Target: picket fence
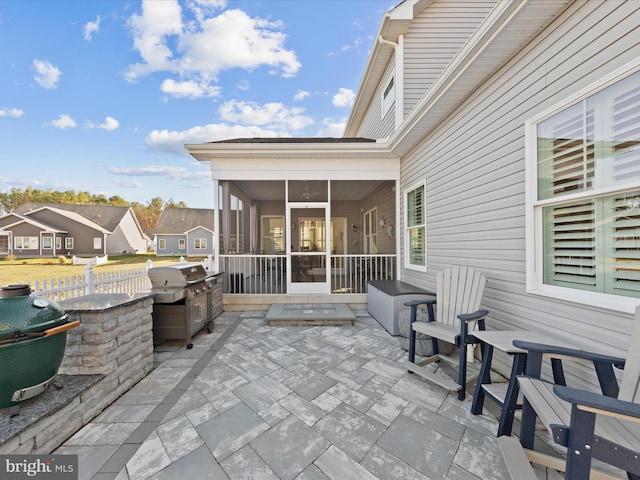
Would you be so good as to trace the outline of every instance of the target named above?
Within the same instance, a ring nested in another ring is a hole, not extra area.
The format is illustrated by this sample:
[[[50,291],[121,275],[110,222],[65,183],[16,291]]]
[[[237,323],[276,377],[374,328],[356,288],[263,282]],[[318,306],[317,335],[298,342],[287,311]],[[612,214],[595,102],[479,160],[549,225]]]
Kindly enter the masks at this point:
[[[144,267],[108,272],[95,272],[92,264],[87,264],[83,273],[69,277],[35,281],[28,283],[34,294],[45,297],[56,302],[91,294],[110,294],[119,293],[134,294],[152,287],[147,272],[154,264],[148,259]],[[212,271],[213,263],[210,256],[202,261],[206,271]],[[185,258],[181,257],[178,263],[186,263]]]

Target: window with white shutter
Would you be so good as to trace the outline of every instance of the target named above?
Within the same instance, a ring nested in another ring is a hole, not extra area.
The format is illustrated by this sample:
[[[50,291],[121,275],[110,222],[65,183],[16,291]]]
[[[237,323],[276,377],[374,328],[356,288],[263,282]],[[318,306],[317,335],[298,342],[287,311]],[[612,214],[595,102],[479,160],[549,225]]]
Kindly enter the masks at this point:
[[[563,287],[605,294],[640,298],[640,72],[636,71],[615,82],[606,82],[606,86],[587,95],[581,95],[580,100],[555,111],[544,118],[530,123],[529,133],[535,134],[536,182],[536,197],[533,203],[533,217],[541,226],[535,230],[536,271],[542,272],[541,277],[534,276],[541,286]]]
[[[425,186],[424,182],[419,185],[412,188],[407,191],[405,197],[405,209],[406,213],[405,218],[405,267],[421,270],[426,270],[426,225],[425,202]]]

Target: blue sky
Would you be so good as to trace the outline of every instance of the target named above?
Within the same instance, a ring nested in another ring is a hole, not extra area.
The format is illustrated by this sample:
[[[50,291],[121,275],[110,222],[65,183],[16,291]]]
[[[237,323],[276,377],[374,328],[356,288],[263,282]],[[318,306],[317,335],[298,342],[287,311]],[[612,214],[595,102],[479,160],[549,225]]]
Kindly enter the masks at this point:
[[[43,190],[74,190],[107,195],[145,204],[154,197],[183,202],[194,208],[212,208],[212,186],[208,167],[187,155],[183,145],[240,137],[314,136],[340,136],[383,14],[400,0],[263,0],[259,1],[199,0],[106,1],[4,0],[0,4],[0,191],[31,187]]]

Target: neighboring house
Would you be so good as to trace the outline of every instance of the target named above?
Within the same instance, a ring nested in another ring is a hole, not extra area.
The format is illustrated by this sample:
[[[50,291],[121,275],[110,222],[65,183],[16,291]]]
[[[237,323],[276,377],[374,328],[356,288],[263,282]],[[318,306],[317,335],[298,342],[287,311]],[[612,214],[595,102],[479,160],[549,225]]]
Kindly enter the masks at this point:
[[[333,142],[309,139],[250,139],[185,146],[193,157],[210,163],[216,191],[221,192],[223,214],[232,193],[242,192],[244,203],[260,210],[263,204],[282,215],[287,258],[299,224],[292,220],[304,208],[334,209],[333,194],[340,195],[347,180],[353,193],[364,182],[377,180],[385,169],[394,189],[392,230],[397,243],[397,277],[416,285],[434,288],[436,272],[451,265],[467,265],[480,270],[489,278],[483,305],[490,310],[489,327],[501,329],[525,329],[549,333],[586,349],[625,355],[634,307],[640,303],[640,3],[636,1],[577,1],[548,0],[476,2],[406,0],[384,15],[342,138]],[[362,225],[369,207],[385,205],[372,196],[363,206],[355,225]],[[305,181],[323,189],[309,190],[316,197],[291,196]],[[345,301],[344,296],[327,295],[326,301]],[[347,301],[367,301],[355,295]]]
[[[157,256],[172,256],[176,255],[193,256],[206,256],[214,253],[214,210],[210,209],[178,208],[166,207],[162,213],[155,231],[154,240]]]
[[[31,203],[20,204],[13,212],[0,217],[0,246],[3,254],[13,254],[20,257],[40,256],[45,257],[61,255],[75,256],[115,255],[125,253],[146,252],[150,240],[142,231],[132,209],[128,207]]]

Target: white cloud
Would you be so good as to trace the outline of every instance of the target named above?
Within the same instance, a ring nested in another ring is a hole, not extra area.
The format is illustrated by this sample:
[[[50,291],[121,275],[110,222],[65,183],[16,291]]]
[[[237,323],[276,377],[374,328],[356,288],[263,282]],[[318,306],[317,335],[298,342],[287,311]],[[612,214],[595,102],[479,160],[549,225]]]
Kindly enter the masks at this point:
[[[66,114],[60,114],[57,120],[50,121],[50,125],[56,128],[63,129],[75,127],[77,126],[75,121],[70,115]]]
[[[153,1],[145,0],[142,4],[142,13],[132,15],[129,20],[129,25],[132,31],[134,39],[134,46],[141,55],[143,62],[130,66],[128,71],[125,75],[127,79],[132,80],[155,71],[176,71],[171,49],[166,45],[167,37],[180,34],[182,30],[182,9],[176,0]]]
[[[99,31],[101,18],[98,14],[94,22],[88,22],[84,25],[83,34],[83,38],[87,41],[91,41],[93,34]]]
[[[301,101],[310,96],[310,94],[308,91],[302,90],[298,90],[294,96],[294,100],[297,101]]]
[[[219,109],[222,120],[247,125],[256,125],[297,130],[304,128],[314,123],[311,117],[303,115],[305,110],[302,108],[286,108],[283,104],[275,102],[265,104],[261,106],[253,102],[245,102],[234,100],[223,103]]]
[[[355,94],[353,90],[344,88],[340,88],[338,93],[332,97],[332,101],[333,105],[337,107],[344,107],[351,106],[355,97]]]
[[[167,177],[176,180],[189,180],[207,178],[209,177],[210,173],[209,169],[202,168],[204,169],[197,171],[183,167],[178,167],[163,165],[149,165],[147,166],[126,168],[116,167],[109,168],[108,171],[116,175],[133,176],[138,176],[147,177],[152,176],[156,177],[161,176]],[[126,180],[125,182],[133,182],[133,180]]]
[[[21,110],[15,108],[11,108],[4,107],[0,108],[0,117],[6,116],[9,117],[13,117],[17,118],[22,116],[24,112]]]
[[[34,79],[38,85],[44,88],[51,89],[55,89],[62,73],[61,70],[56,67],[49,62],[41,60],[34,59],[33,65],[36,72]]]
[[[108,116],[105,119],[104,123],[100,124],[96,128],[105,130],[110,131],[117,129],[120,125],[118,121],[112,117]]]
[[[187,81],[177,82],[171,79],[165,79],[161,85],[161,90],[171,96],[178,98],[185,97],[194,99],[204,97],[216,97],[220,95],[221,87],[216,86],[212,86],[206,82]]]
[[[183,12],[176,0],[153,1],[143,0],[142,13],[132,15],[128,21],[134,40],[134,46],[142,58],[142,62],[129,66],[124,77],[131,81],[153,72],[163,71],[177,73],[186,82],[192,80],[201,85],[215,80],[220,71],[236,68],[252,70],[261,66],[268,66],[278,70],[285,78],[297,74],[301,65],[297,59],[295,52],[284,47],[286,36],[281,32],[283,24],[258,18],[252,18],[240,9],[226,10],[216,16],[212,15],[213,11],[226,5],[225,1],[212,1],[194,0],[185,4],[194,15],[194,20],[183,20]]]
[[[125,188],[139,188],[144,187],[142,183],[135,179],[128,179],[116,182],[115,183],[119,186]]]
[[[343,135],[346,124],[346,120],[340,121],[338,122],[330,120],[325,120],[323,123],[323,128],[317,133],[316,137],[330,137],[339,138]]]
[[[248,138],[259,137],[270,138],[291,136],[285,131],[280,131],[265,129],[255,126],[247,126],[220,124],[209,124],[204,126],[198,126],[182,131],[156,130],[152,131],[146,138],[145,143],[150,150],[164,152],[174,154],[180,156],[189,156],[183,144],[195,144],[237,138]]]
[[[329,52],[328,55],[330,56],[334,56],[338,55],[347,51],[358,47],[362,44],[362,40],[358,38],[351,44],[348,44],[343,46],[336,52]]]

